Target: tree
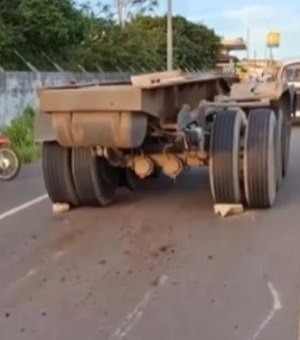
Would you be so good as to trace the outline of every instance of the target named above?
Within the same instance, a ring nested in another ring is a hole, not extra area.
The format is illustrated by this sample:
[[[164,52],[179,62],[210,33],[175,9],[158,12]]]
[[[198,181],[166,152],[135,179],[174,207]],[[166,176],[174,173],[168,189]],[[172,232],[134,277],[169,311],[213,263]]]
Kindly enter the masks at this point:
[[[166,66],[166,17],[143,14],[152,10],[158,1],[153,0],[123,0],[127,14],[126,23],[123,27],[115,21],[112,9],[103,2],[98,7],[90,6],[86,3],[80,7],[72,0],[0,0],[0,66],[6,69],[15,69],[19,70],[28,69],[24,60],[29,62],[39,70],[51,70],[58,68],[57,64],[64,69],[72,71],[79,71],[79,65],[90,71],[101,69],[105,71],[145,71],[164,70]],[[202,69],[211,67],[215,62],[219,49],[219,39],[214,31],[201,24],[191,22],[181,16],[173,17],[174,29],[174,66],[187,69]]]
[[[206,69],[214,65],[219,52],[220,39],[214,32],[203,25],[191,22],[180,16],[173,17],[174,45],[174,66],[179,68]],[[135,17],[124,29],[122,33],[124,36],[123,40],[127,51],[130,50],[132,55],[136,55],[139,50],[138,56],[145,61],[148,68],[155,66],[161,69],[165,67],[166,63],[166,33],[167,29],[166,22],[166,17],[140,16]]]
[[[0,61],[0,65],[5,68],[13,68],[19,61],[17,57],[14,52],[14,47],[20,43],[21,39],[21,35],[19,31],[16,23],[17,21],[16,8],[21,4],[22,0],[0,0]]]
[[[153,9],[158,6],[158,0],[116,0],[117,12],[119,24],[123,27],[124,27],[125,23],[125,21],[132,17],[133,15],[140,14],[144,14],[150,11],[151,11],[155,10]]]
[[[0,14],[3,20],[4,20],[7,22],[13,22],[16,20],[14,20],[16,16],[16,10],[20,5],[22,2],[22,0],[0,0]]]
[[[60,58],[58,59],[70,57],[68,51],[75,45],[79,44],[84,38],[84,22],[81,13],[75,9],[73,2],[70,0],[24,0],[18,9],[18,13],[19,17],[22,21],[22,32],[24,39],[29,46],[31,50],[35,49],[37,51],[43,52],[54,57],[60,56]]]
[[[14,32],[6,25],[4,21],[0,17],[0,52],[1,50],[0,57],[0,67],[6,66],[9,64],[9,60],[10,54],[9,52],[12,48],[14,41],[15,35],[14,37]]]
[[[20,58],[20,56],[31,63],[38,68],[44,69],[51,67],[48,62],[53,58],[65,62],[69,57],[69,53],[75,45],[79,44],[84,38],[84,26],[83,17],[78,9],[76,9],[72,0],[15,0],[3,1],[0,2],[0,28],[2,36],[7,36],[2,45],[5,43],[5,54],[0,56],[0,63],[4,63],[7,67],[11,68],[12,63],[18,70],[22,65],[24,68],[24,63]]]

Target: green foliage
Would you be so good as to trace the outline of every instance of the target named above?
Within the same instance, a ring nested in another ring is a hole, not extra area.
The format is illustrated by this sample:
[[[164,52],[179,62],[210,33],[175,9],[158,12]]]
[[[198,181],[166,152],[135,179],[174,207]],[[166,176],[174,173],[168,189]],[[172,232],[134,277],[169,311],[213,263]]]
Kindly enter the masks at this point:
[[[76,8],[72,0],[13,0],[14,7],[11,6],[11,0],[3,3],[2,7],[0,1],[0,37],[9,33],[9,37],[13,35],[12,43],[7,45],[5,54],[0,53],[0,63],[4,68],[13,69],[20,69],[26,67],[23,61],[16,55],[15,49],[27,60],[33,64],[37,69],[46,69],[53,66],[48,62],[53,59],[66,65],[69,61],[69,54],[74,47],[80,44],[85,35],[85,26],[84,17],[79,9]]]
[[[36,144],[32,144],[31,146],[26,147],[16,148],[17,153],[25,164],[31,163],[35,160],[39,159],[41,155],[41,150],[40,145]]]
[[[82,39],[83,39],[81,17],[74,9],[71,2],[67,0],[27,0],[22,2],[18,9],[18,15],[22,18],[23,30],[23,35],[26,41],[34,45],[38,44],[39,48],[44,50],[52,47],[52,49],[60,49],[67,45],[75,44]]]
[[[166,17],[149,15],[158,4],[158,0],[126,0],[122,1],[123,8],[108,6],[105,1],[101,2],[96,6],[91,6],[89,1],[81,2],[81,6],[77,7],[75,0],[0,0],[0,65],[6,69],[25,70],[27,67],[15,50],[39,70],[53,70],[56,64],[69,71],[79,71],[79,65],[84,67],[88,71],[96,71],[100,69],[107,71],[152,71],[165,69],[166,61]],[[219,39],[214,32],[203,25],[191,22],[178,15],[174,20],[174,59],[176,67],[188,69],[205,69],[211,67],[215,62],[219,49]],[[122,19],[122,26],[114,20],[116,12]]]
[[[220,41],[218,36],[214,32],[203,25],[190,22],[182,16],[177,16],[173,18],[174,41],[174,58],[175,66],[181,68],[198,69],[205,69],[213,66],[219,53],[219,47]],[[165,58],[166,52],[166,17],[138,16],[132,20],[130,24],[125,27],[123,31],[126,51],[131,51],[132,54],[139,49],[140,55],[134,56],[142,58],[144,61],[148,58],[152,58],[147,62],[153,65],[160,65],[160,68],[164,67],[166,62]],[[135,36],[135,40],[129,38]]]
[[[20,156],[23,162],[27,163],[31,162],[36,159],[40,156],[40,148],[38,144],[34,140],[34,127],[35,111],[29,108],[24,111],[23,114],[11,122],[11,124],[3,130],[3,134],[7,136],[11,139],[13,147],[15,148],[17,152]]]

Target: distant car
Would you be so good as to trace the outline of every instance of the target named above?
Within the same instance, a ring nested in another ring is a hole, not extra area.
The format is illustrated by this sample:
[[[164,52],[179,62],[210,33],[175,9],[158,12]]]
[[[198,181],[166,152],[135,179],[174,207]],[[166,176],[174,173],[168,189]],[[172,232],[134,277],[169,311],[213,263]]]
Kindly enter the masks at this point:
[[[293,85],[296,91],[297,95],[297,102],[295,118],[297,122],[300,122],[300,57],[299,59],[293,60],[288,61],[283,63],[280,68],[278,74],[279,80],[287,82],[289,85]]]

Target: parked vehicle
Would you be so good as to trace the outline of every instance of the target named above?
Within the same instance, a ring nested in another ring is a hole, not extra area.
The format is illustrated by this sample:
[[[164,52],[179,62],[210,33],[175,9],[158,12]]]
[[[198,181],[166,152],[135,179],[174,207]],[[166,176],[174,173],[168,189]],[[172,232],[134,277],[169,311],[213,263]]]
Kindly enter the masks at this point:
[[[278,77],[279,81],[284,81],[288,83],[290,85],[294,86],[295,90],[297,94],[297,100],[295,104],[296,108],[295,112],[295,116],[294,118],[296,122],[300,122],[300,57],[299,59],[291,60],[284,62],[281,66],[278,73]]]
[[[291,133],[291,120],[295,106],[295,95],[294,88],[282,82],[242,82],[229,86],[223,77],[211,73],[189,74],[174,71],[131,77],[127,84],[106,84],[40,89],[40,112],[36,124],[36,141],[43,143],[43,155],[42,159],[45,184],[50,198],[55,203],[67,203],[73,206],[90,205],[106,206],[114,201],[120,175],[126,168],[142,179],[147,179],[158,167],[166,175],[175,180],[186,168],[208,166],[209,170],[212,195],[215,203],[247,203],[249,208],[267,208],[272,206],[283,178],[287,175]]]
[[[0,180],[5,181],[13,180],[19,173],[21,168],[21,162],[20,158],[14,149],[12,148],[11,143],[8,137],[0,135]]]

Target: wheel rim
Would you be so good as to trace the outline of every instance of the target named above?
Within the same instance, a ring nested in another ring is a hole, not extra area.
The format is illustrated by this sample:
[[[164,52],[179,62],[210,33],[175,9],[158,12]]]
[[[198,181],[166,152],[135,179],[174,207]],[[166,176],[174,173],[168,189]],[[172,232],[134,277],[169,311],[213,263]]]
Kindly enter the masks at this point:
[[[99,160],[100,166],[100,168],[101,176],[103,180],[107,185],[111,183],[112,179],[111,172],[111,167],[107,161],[103,159],[100,162]]]
[[[8,179],[14,176],[18,170],[19,166],[19,160],[17,156],[14,151],[8,148],[0,148],[0,178],[3,179]]]
[[[136,190],[138,186],[141,181],[141,180],[135,173],[132,169],[125,169],[125,176],[128,188],[132,191]]]

